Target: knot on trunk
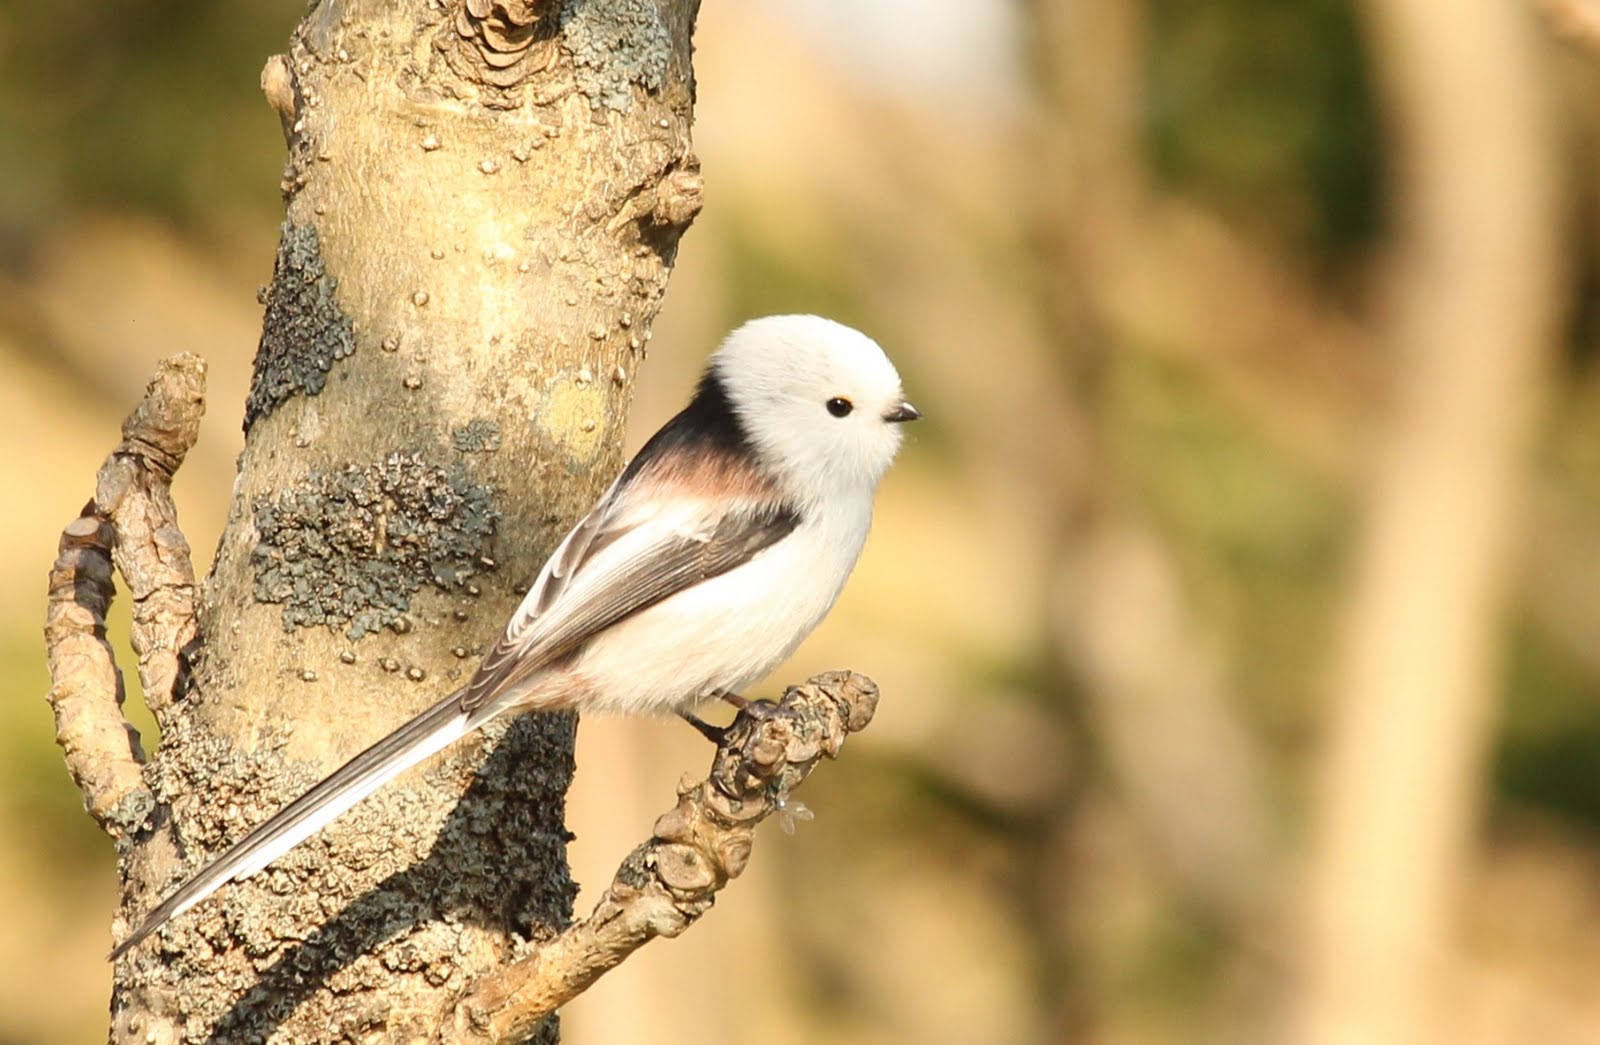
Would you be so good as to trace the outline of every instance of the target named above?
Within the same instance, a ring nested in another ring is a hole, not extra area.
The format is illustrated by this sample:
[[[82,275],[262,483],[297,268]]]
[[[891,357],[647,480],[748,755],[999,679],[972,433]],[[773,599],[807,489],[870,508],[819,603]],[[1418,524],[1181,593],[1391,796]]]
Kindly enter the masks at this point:
[[[554,55],[558,11],[554,5],[540,0],[462,0],[453,20],[454,37],[446,42],[445,50],[458,74],[497,88],[512,87],[547,68]]]

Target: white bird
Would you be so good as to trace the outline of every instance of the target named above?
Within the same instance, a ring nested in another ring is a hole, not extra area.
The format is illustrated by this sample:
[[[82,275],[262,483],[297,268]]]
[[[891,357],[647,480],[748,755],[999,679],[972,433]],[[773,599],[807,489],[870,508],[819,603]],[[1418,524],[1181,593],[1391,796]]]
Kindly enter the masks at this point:
[[[533,710],[677,712],[713,737],[716,732],[689,714],[694,704],[714,696],[732,697],[784,661],[833,606],[857,560],[868,532],[875,490],[901,444],[900,423],[917,419],[894,367],[872,338],[816,315],[755,319],[731,333],[713,356],[689,405],[651,438],[589,513],[563,539],[469,683],[361,753],[254,830],[160,903],[111,954],[113,960],[230,881],[250,876],[270,864],[408,768],[498,717]]]

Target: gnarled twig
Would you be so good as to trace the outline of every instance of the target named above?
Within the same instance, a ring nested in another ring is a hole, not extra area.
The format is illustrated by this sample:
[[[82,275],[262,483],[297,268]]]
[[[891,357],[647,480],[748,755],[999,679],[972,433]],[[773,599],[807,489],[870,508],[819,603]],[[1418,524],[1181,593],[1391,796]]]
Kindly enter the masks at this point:
[[[178,528],[168,483],[196,438],[203,407],[205,363],[193,354],[179,354],[161,362],[143,400],[123,425],[124,439],[98,472],[95,497],[63,531],[59,555],[50,573],[46,639],[52,686],[49,696],[68,769],[84,796],[86,808],[109,834],[124,836],[143,822],[155,803],[139,771],[144,758],[137,733],[120,713],[125,689],[105,635],[105,615],[113,596],[112,563],[123,573],[134,601],[132,637],[147,702],[155,709],[170,705],[178,672],[178,652],[194,635],[194,577],[187,544]]]
[[[188,544],[179,527],[170,489],[172,476],[196,441],[204,406],[206,363],[197,355],[182,353],[161,361],[143,400],[123,424],[124,441],[101,468],[96,485],[96,504],[102,516],[111,519],[116,535],[112,556],[133,601],[132,637],[145,701],[157,714],[172,703],[179,670],[179,653],[195,636],[195,578]]]
[[[58,558],[51,570],[45,637],[53,684],[48,698],[55,712],[57,737],[72,778],[83,794],[86,810],[110,835],[123,835],[135,828],[155,805],[144,785],[140,771],[143,754],[136,731],[122,717],[123,683],[105,635],[105,614],[113,595],[110,524],[94,515],[93,502],[63,531]]]
[[[815,676],[804,685],[790,688],[778,704],[759,703],[740,713],[719,744],[707,779],[680,784],[678,805],[655,822],[652,837],[623,860],[613,882],[592,913],[525,958],[478,982],[452,1014],[457,1029],[492,1041],[519,1040],[549,1014],[578,995],[634,951],[657,936],[677,936],[712,906],[716,893],[747,866],[755,825],[782,807],[823,756],[836,756],[847,734],[861,730],[870,722],[879,696],[876,685],[863,675],[840,671]]]

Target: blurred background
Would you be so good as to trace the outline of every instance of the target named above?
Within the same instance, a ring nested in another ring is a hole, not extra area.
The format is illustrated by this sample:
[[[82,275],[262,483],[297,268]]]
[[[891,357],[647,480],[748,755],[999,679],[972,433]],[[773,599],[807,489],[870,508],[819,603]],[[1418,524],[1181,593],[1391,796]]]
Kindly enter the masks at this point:
[[[567,1010],[567,1042],[1600,1042],[1600,250],[1600,34],[1579,0],[1428,3],[914,0],[707,3],[697,37],[698,125],[709,204],[685,240],[636,399],[633,446],[677,408],[716,337],[743,318],[775,311],[818,311],[864,328],[887,346],[924,417],[884,487],[873,540],[837,611],[772,684],[840,666],[874,675],[885,693],[876,723],[804,791],[815,818],[790,837],[768,824],[749,871],[684,939],[653,943]],[[45,574],[156,359],[190,349],[211,362],[210,413],[176,491],[201,566],[221,528],[278,225],[281,134],[256,82],[304,7],[296,2],[132,3],[11,7],[0,19],[0,551],[0,911],[0,1044],[97,1041],[104,1033],[114,856],[80,807],[53,744],[41,636]],[[705,753],[703,741],[673,723],[585,721],[569,818],[583,911]]]

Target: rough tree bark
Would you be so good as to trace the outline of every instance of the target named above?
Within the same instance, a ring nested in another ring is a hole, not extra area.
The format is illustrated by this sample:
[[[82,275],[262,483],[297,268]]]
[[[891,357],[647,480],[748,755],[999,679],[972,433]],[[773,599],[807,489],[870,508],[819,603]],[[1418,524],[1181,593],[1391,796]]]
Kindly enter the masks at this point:
[[[105,709],[66,717],[62,734],[78,743],[74,773],[108,765],[104,781],[79,775],[98,817],[119,839],[123,885],[119,932],[228,841],[465,678],[558,538],[619,468],[623,416],[680,236],[700,207],[700,182],[690,144],[694,0],[470,0],[451,2],[313,1],[286,54],[269,60],[261,81],[288,139],[284,223],[245,417],[246,447],[213,571],[196,593],[163,481],[188,445],[148,447],[132,434],[120,452],[151,540],[112,517],[105,477],[85,517],[69,527],[53,581],[52,622],[98,664],[97,625],[69,596],[102,593],[109,519],[147,631],[134,634],[147,695],[162,730],[160,753],[136,778],[137,755]],[[111,1039],[156,1042],[454,1040],[453,1005],[485,972],[549,939],[571,916],[562,800],[571,772],[572,718],[547,715],[491,730],[403,779],[273,868],[224,891],[117,964]],[[179,382],[171,401],[199,406],[199,362],[174,361],[157,381]],[[148,605],[132,573],[153,566]],[[550,1020],[532,1033],[554,1041]]]

